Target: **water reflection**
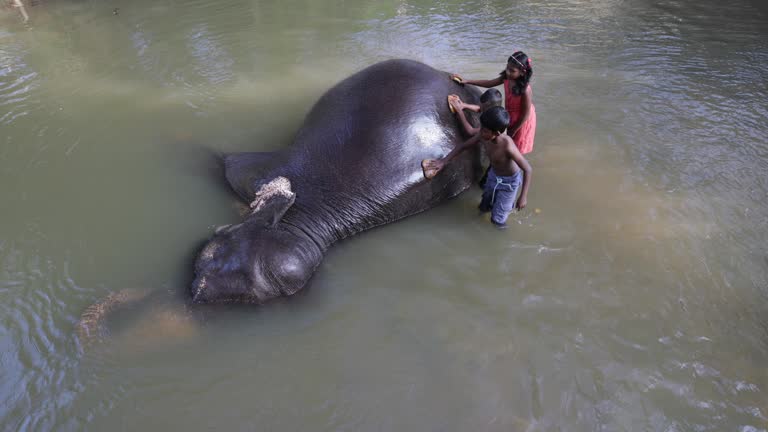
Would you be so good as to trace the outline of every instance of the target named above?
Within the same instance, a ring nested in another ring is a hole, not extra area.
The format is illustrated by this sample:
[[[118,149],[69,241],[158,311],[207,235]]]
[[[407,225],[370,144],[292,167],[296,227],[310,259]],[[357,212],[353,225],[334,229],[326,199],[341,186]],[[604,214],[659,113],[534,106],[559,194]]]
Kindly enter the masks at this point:
[[[215,41],[203,24],[194,29],[192,33],[187,38],[192,55],[199,64],[198,69],[199,73],[209,81],[213,85],[218,84],[231,79],[232,75],[231,69],[234,63],[231,57],[227,54],[226,49]]]
[[[26,64],[23,57],[23,48],[20,44],[13,42],[11,34],[0,31],[0,39],[4,42],[0,49],[0,124],[8,125],[22,116],[27,115],[30,108],[30,97],[37,86],[37,73]]]

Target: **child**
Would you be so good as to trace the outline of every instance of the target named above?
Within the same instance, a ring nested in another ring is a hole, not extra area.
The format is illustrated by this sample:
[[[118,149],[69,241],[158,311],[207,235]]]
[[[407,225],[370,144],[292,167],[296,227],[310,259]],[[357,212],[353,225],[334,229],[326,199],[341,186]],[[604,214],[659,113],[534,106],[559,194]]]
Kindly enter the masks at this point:
[[[458,117],[461,125],[464,131],[467,136],[473,136],[479,134],[480,128],[472,126],[468,121],[463,111],[466,107],[471,110],[483,112],[490,108],[497,106],[501,106],[503,98],[501,92],[494,87],[485,91],[480,98],[480,106],[468,104],[465,104],[458,95],[453,94],[448,96],[449,104]],[[490,168],[490,165],[485,171],[478,183],[480,188],[484,188]]]
[[[23,0],[11,0],[10,4],[13,8],[14,7],[18,8],[22,16],[24,24],[25,23],[29,22],[29,17],[27,13],[24,5],[22,1]]]
[[[488,109],[497,106],[501,106],[503,98],[501,92],[494,87],[485,91],[480,97],[480,106],[468,104],[466,104],[460,99],[458,95],[453,94],[448,96],[448,100],[451,107],[458,117],[461,125],[464,131],[467,136],[473,136],[479,133],[480,128],[471,125],[464,114],[463,109],[469,109],[473,111],[482,113]]]
[[[444,158],[437,160],[426,160],[422,163],[424,170],[425,177],[431,179],[444,168],[447,163],[464,151],[480,143],[484,145],[491,163],[491,167],[479,207],[482,212],[492,211],[491,220],[495,225],[503,227],[510,213],[516,208],[523,209],[527,203],[527,194],[531,179],[532,169],[530,165],[517,148],[511,138],[503,132],[509,126],[509,115],[502,107],[493,107],[484,112],[480,118],[481,125],[480,132],[453,150]],[[515,204],[516,193],[522,179],[522,187],[520,195]]]
[[[505,107],[510,116],[510,125],[506,133],[512,137],[516,145],[522,154],[527,154],[532,151],[536,126],[536,117],[535,108],[532,102],[532,90],[529,83],[533,73],[531,61],[526,54],[521,51],[516,51],[509,59],[505,70],[501,72],[499,76],[490,80],[464,80],[458,75],[454,74],[450,77],[461,82],[487,88],[493,87],[503,84],[505,92]],[[481,109],[474,105],[464,104],[463,107],[477,112]]]

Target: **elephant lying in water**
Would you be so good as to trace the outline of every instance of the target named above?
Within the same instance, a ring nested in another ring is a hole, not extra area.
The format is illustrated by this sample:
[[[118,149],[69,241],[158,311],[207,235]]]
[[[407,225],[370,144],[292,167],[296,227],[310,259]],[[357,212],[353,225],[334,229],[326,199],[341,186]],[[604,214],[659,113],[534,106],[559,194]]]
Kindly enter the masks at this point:
[[[391,60],[373,65],[346,79],[324,94],[309,113],[292,146],[276,153],[242,153],[224,157],[225,176],[236,193],[251,206],[251,211],[242,223],[218,230],[197,257],[191,295],[193,303],[261,303],[273,298],[291,295],[302,289],[322,260],[325,251],[337,241],[360,232],[427,210],[467,189],[481,173],[477,152],[466,152],[430,181],[423,177],[421,160],[444,156],[464,140],[454,116],[449,110],[446,97],[454,92],[468,103],[479,103],[477,89],[461,86],[449,79],[449,74],[415,61]],[[105,318],[115,310],[131,305],[155,303],[146,290],[124,290],[112,294],[84,311],[76,328],[82,345],[98,342],[104,331]],[[192,321],[189,314],[161,306],[152,316],[154,332],[189,335]]]
[[[431,181],[423,177],[421,160],[443,156],[464,140],[446,101],[447,95],[455,93],[469,103],[478,103],[478,92],[474,88],[460,86],[449,78],[449,74],[411,60],[389,60],[371,66],[342,81],[323,95],[308,114],[292,145],[276,153],[244,153],[227,155],[224,160],[226,178],[236,193],[253,208],[242,223],[219,230],[199,254],[195,266],[195,278],[191,288],[192,301],[196,303],[261,303],[273,298],[292,295],[303,288],[321,262],[325,251],[337,241],[365,230],[427,210],[467,189],[479,175],[478,152],[467,152]]]

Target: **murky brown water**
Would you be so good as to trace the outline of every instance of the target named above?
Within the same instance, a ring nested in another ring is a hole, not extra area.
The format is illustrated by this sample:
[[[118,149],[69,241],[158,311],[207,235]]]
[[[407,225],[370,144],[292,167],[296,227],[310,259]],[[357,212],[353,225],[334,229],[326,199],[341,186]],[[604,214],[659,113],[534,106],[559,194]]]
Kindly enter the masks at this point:
[[[768,109],[768,9],[762,2],[565,0],[520,3],[478,0],[446,2],[293,0],[116,2],[41,0],[29,6],[26,26],[15,9],[0,8],[0,423],[3,430],[283,430],[758,431],[768,429],[768,203]],[[404,56],[473,78],[491,78],[517,48],[534,57],[534,91],[539,123],[532,163],[536,170],[528,206],[502,234],[476,215],[477,189],[433,211],[347,240],[330,251],[307,293],[265,308],[187,309],[184,302],[192,270],[190,259],[216,226],[238,220],[237,206],[206,168],[203,148],[228,151],[276,149],[287,144],[318,95],[348,74],[379,60]],[[75,324],[85,307],[126,287],[149,291],[151,301],[117,314],[108,341],[83,351],[75,336]]]

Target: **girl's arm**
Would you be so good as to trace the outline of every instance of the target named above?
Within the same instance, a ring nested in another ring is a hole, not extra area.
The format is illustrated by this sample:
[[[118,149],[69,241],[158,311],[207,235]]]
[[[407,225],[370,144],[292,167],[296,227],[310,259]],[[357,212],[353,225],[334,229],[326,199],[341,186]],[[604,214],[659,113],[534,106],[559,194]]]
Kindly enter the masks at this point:
[[[452,74],[451,78],[457,77],[461,79],[463,84],[469,84],[481,87],[488,88],[495,87],[499,85],[503,84],[503,77],[500,75],[495,78],[488,80],[465,80],[456,74]]]
[[[529,85],[521,97],[521,114],[518,120],[508,128],[508,133],[507,133],[510,137],[514,137],[517,132],[528,118],[529,117],[532,101],[532,91]]]

